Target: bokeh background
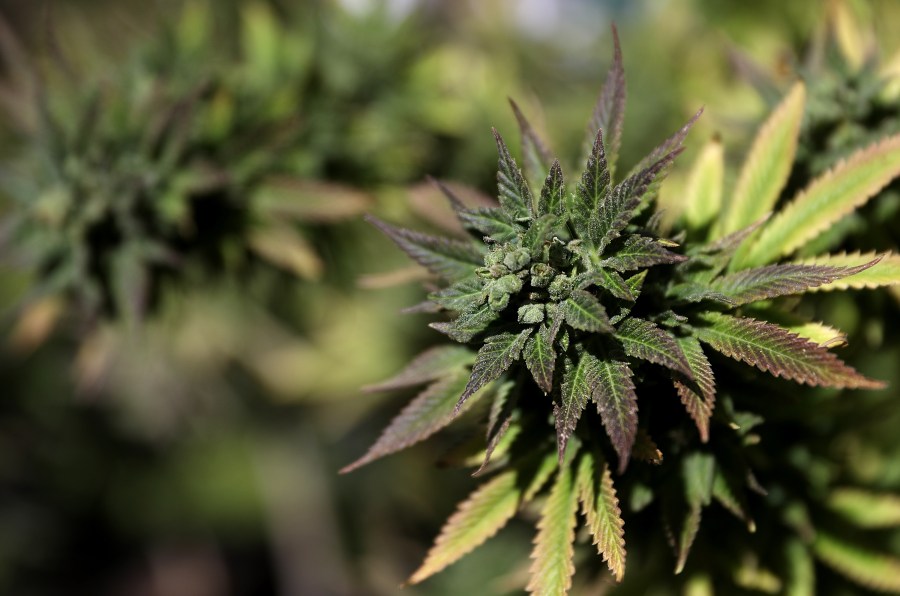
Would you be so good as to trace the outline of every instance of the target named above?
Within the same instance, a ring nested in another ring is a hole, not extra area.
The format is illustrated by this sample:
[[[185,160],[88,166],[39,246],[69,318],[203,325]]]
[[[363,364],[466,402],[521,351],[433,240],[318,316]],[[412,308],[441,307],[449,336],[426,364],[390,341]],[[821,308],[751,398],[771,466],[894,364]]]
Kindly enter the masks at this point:
[[[73,129],[88,110],[90,94],[131,97],[150,87],[188,96],[209,80],[216,90],[197,151],[246,190],[262,185],[278,206],[265,221],[275,246],[252,240],[257,259],[187,263],[154,296],[153,308],[98,310],[39,291],[43,273],[18,254],[17,237],[0,231],[0,593],[21,595],[210,596],[279,594],[289,596],[394,594],[422,558],[443,520],[474,485],[466,472],[442,465],[458,436],[443,437],[341,477],[336,471],[360,455],[410,395],[371,395],[359,389],[393,373],[422,348],[440,340],[421,314],[399,314],[424,296],[421,276],[390,243],[361,220],[366,212],[422,229],[452,226],[448,212],[425,176],[465,184],[465,197],[478,202],[493,193],[496,160],[491,125],[517,138],[507,98],[512,96],[568,160],[578,154],[585,124],[611,58],[611,21],[620,29],[629,92],[622,155],[626,167],[703,105],[706,113],[692,133],[694,147],[719,134],[736,164],[769,106],[736,65],[737,50],[779,80],[821,27],[826,1],[620,0],[2,0],[0,50],[4,115],[0,132],[0,217],[15,219],[23,197],[44,191],[34,147],[48,144],[44,107]],[[517,594],[531,542],[531,526],[517,522],[472,556],[404,595]],[[900,5],[890,0],[848,3],[871,29],[887,57],[900,48]],[[153,107],[139,108],[109,125],[112,139],[152,119]],[[896,378],[897,352],[885,348],[865,370],[883,378]],[[852,303],[831,308],[862,339],[867,331]],[[101,116],[120,108],[113,101],[98,103]],[[198,228],[191,241],[202,245],[207,230]],[[691,150],[672,180],[676,190]],[[70,287],[91,289],[76,275]]]

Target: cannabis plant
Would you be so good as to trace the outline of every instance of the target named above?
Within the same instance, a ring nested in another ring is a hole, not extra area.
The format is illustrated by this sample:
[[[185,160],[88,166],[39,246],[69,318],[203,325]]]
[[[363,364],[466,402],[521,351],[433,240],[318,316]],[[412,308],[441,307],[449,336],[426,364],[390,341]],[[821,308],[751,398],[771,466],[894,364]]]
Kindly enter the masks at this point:
[[[757,414],[738,412],[718,385],[733,390],[735,375],[761,388],[768,382],[721,364],[730,358],[784,380],[773,386],[786,393],[786,382],[843,389],[876,389],[884,386],[841,361],[827,346],[839,333],[821,324],[798,321],[784,297],[809,291],[886,284],[881,255],[820,257],[809,262],[781,261],[870,197],[900,172],[900,139],[876,144],[817,179],[774,217],[769,215],[792,163],[797,127],[784,125],[786,112],[799,119],[804,93],[800,85],[762,130],[727,204],[712,172],[701,174],[689,207],[700,214],[689,229],[664,235],[655,199],[698,113],[623,176],[616,174],[626,94],[620,47],[614,30],[614,58],[589,125],[585,167],[575,183],[568,183],[560,164],[514,104],[523,142],[522,171],[498,131],[493,131],[499,154],[497,207],[470,209],[444,188],[469,238],[442,238],[370,220],[442,283],[416,310],[446,314],[446,319],[430,324],[456,343],[428,349],[395,377],[370,389],[389,390],[428,385],[393,421],[364,456],[343,470],[351,470],[428,438],[458,417],[485,424],[486,434],[462,461],[476,466],[475,476],[491,475],[451,516],[422,565],[409,579],[414,584],[443,569],[496,533],[521,509],[539,508],[528,591],[543,594],[565,594],[572,584],[575,531],[580,509],[588,534],[617,581],[625,577],[626,527],[641,527],[647,509],[660,512],[675,555],[676,574],[685,567],[703,512],[715,497],[752,527],[744,493],[762,490],[743,449]],[[663,534],[656,523],[649,532],[627,533],[641,548]]]

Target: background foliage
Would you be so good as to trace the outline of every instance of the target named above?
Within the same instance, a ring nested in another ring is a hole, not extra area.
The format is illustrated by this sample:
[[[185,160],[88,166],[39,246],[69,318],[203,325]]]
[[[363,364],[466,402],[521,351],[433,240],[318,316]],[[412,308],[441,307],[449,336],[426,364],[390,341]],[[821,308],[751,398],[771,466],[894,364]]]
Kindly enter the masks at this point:
[[[48,269],[32,266],[58,232],[29,236],[29,249],[4,226],[0,286],[2,334],[0,424],[0,592],[25,594],[392,594],[417,566],[447,514],[475,486],[465,471],[433,469],[458,439],[453,434],[344,477],[335,473],[367,448],[409,395],[383,399],[360,394],[359,387],[385,378],[438,338],[420,313],[399,317],[396,312],[423,299],[417,276],[388,242],[358,218],[363,210],[418,229],[445,230],[452,218],[424,177],[430,175],[493,195],[497,153],[489,129],[515,130],[506,97],[514,97],[571,163],[578,158],[585,118],[608,66],[609,20],[618,22],[628,71],[629,102],[619,163],[626,172],[668,131],[705,106],[682,161],[671,174],[674,194],[702,144],[717,134],[727,149],[727,176],[736,171],[757,127],[774,101],[759,89],[784,93],[799,75],[790,57],[803,54],[823,24],[822,2],[790,2],[559,2],[550,12],[542,2],[176,1],[112,3],[101,0],[36,3],[18,0],[0,6],[21,49],[1,35],[4,121],[0,133],[0,212],[11,216],[53,186],[38,155],[53,144],[30,93],[45,93],[48,111],[75,137],[96,93],[113,141],[132,142],[124,130],[146,131],[153,109],[130,110],[161,88],[171,104],[203,87],[186,161],[178,161],[175,174],[195,173],[198,162],[228,174],[226,205],[238,205],[239,232],[223,236],[175,235],[183,262],[158,277],[157,307],[132,318],[85,307],[77,292],[35,293]],[[808,467],[811,452],[822,475],[831,470],[894,492],[899,487],[896,390],[855,398],[853,406],[825,396],[847,426],[831,429],[832,414],[763,428],[769,437],[798,437],[781,466]],[[850,333],[840,357],[897,387],[897,306],[887,294],[863,303],[830,295],[805,307]],[[516,521],[478,552],[406,594],[518,593],[534,530],[528,521]],[[861,23],[870,23],[885,64],[895,55],[900,37],[899,8],[886,0],[848,3]],[[881,225],[884,212],[869,213],[844,248],[896,249],[896,212],[893,228]],[[673,593],[667,552],[647,556],[665,574],[635,586],[636,593]],[[766,85],[751,85],[728,56],[737,47],[766,74]],[[875,548],[897,551],[897,536],[880,530],[860,536]],[[191,204],[196,188],[165,177],[176,203]],[[253,242],[256,225],[280,241],[272,251]],[[577,586],[589,592],[609,583],[602,573]],[[877,245],[864,245],[866,229],[879,230]],[[92,276],[72,278],[71,287],[85,289]],[[213,242],[215,258],[191,248]],[[686,592],[704,594],[701,583],[687,581]],[[287,263],[277,257],[288,246],[297,257]],[[834,580],[834,593],[859,593]]]

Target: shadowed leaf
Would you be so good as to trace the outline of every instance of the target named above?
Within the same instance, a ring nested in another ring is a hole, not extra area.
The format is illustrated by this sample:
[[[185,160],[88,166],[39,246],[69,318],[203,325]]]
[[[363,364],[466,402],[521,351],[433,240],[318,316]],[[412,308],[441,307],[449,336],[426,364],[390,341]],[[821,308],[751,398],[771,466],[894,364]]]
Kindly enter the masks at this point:
[[[471,395],[488,383],[498,378],[519,358],[525,344],[534,329],[528,328],[518,334],[508,333],[503,333],[486,338],[483,346],[479,350],[472,371],[471,377],[457,404],[458,411]]]
[[[585,289],[591,286],[598,286],[608,291],[617,298],[633,302],[635,298],[632,294],[629,286],[619,273],[609,269],[600,268],[580,274],[575,281],[575,285],[576,289]]]
[[[634,443],[637,429],[638,411],[637,397],[630,367],[626,362],[610,357],[598,359],[596,381],[593,387],[592,397],[596,404],[603,424],[619,459],[618,473],[623,473],[629,461]]]
[[[703,443],[707,443],[709,436],[709,422],[715,403],[715,381],[712,368],[702,349],[698,340],[693,337],[684,337],[676,340],[684,353],[693,374],[693,381],[676,376],[674,380],[675,387],[680,398],[688,413],[695,422]]]
[[[515,471],[507,471],[495,477],[478,488],[464,501],[458,507],[456,511],[446,522],[420,568],[413,573],[407,582],[415,585],[452,564],[496,534],[514,515],[518,507],[521,491],[517,484],[517,475]]]
[[[575,528],[578,500],[573,486],[572,475],[568,466],[560,470],[542,510],[531,556],[530,577],[526,590],[531,594],[548,595],[565,595],[571,586],[575,568],[573,564]]]
[[[773,375],[809,385],[842,388],[860,388],[875,389],[883,387],[883,383],[865,377],[839,359],[833,354],[816,344],[808,341],[776,325],[753,319],[709,312],[701,316],[710,325],[706,327],[695,327],[694,333],[697,338],[727,356],[745,362]]]
[[[624,535],[624,524],[612,477],[608,466],[604,461],[598,482],[594,459],[589,452],[582,456],[576,476],[576,486],[583,513],[592,537],[593,543],[615,577],[617,582],[622,580],[625,572],[626,554]]]
[[[393,226],[370,215],[365,218],[387,235],[405,252],[413,259],[433,273],[452,282],[472,275],[477,267],[483,265],[483,255],[481,250],[471,243],[437,237]]]

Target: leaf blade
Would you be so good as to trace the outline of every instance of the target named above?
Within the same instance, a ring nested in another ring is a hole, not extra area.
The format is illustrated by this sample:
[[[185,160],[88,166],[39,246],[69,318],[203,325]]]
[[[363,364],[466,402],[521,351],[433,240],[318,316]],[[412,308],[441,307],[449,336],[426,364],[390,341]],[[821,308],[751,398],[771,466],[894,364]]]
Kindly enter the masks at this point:
[[[492,129],[499,153],[497,178],[498,184],[498,196],[501,207],[511,220],[516,221],[528,218],[534,211],[534,202],[532,194],[527,182],[516,164],[500,134],[496,129]]]
[[[549,595],[563,595],[567,593],[572,583],[576,515],[578,502],[574,489],[570,470],[567,466],[560,469],[557,478],[542,510],[531,558],[530,578],[525,590],[532,594]]]
[[[689,379],[693,378],[693,374],[685,356],[673,336],[649,321],[636,318],[628,318],[621,322],[616,329],[616,338],[621,341],[627,355],[661,365],[684,374]]]
[[[713,411],[715,403],[716,390],[713,370],[701,347],[700,343],[696,338],[689,336],[676,339],[684,354],[693,374],[693,382],[680,376],[674,379],[676,390],[685,408],[695,423],[700,434],[701,442],[706,443],[709,438],[709,421]]]
[[[621,511],[609,467],[604,461],[600,477],[599,491],[595,490],[596,481],[594,460],[592,454],[588,453],[582,456],[576,478],[576,485],[583,512],[594,543],[618,583],[624,578],[626,563],[626,552],[624,536],[624,522],[621,516]]]
[[[471,376],[456,406],[457,413],[471,395],[488,383],[500,377],[519,357],[529,336],[534,329],[528,328],[517,334],[509,333],[502,333],[486,338],[483,346],[479,350],[472,371]]]
[[[597,366],[597,377],[592,396],[596,404],[605,429],[619,458],[618,472],[623,474],[629,461],[636,437],[638,417],[638,407],[636,389],[632,378],[633,374],[627,363],[620,359],[606,357],[599,360]]]

